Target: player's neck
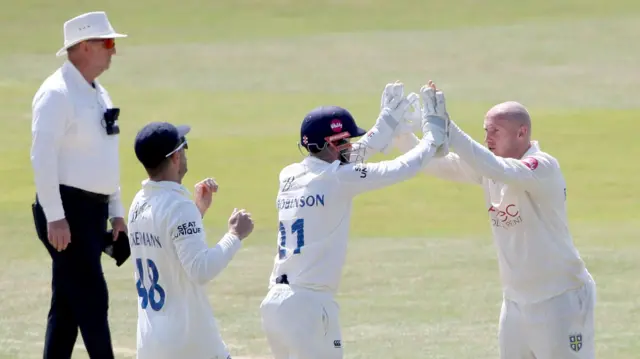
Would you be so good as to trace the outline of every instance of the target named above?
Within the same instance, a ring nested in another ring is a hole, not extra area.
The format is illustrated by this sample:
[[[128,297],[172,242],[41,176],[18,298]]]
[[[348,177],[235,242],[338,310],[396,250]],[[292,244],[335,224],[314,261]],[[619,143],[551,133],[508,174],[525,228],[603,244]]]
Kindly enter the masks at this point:
[[[180,184],[181,184],[181,179],[179,176],[175,176],[170,174],[160,174],[158,175],[149,177],[150,180],[156,182],[174,182]]]
[[[69,57],[69,61],[80,73],[83,77],[90,85],[95,87],[94,83],[95,79],[99,76],[101,71],[98,71],[90,66],[90,65],[87,61],[83,61],[78,58],[73,57]]]
[[[517,155],[518,156],[514,158],[521,159],[522,159],[527,152],[528,152],[531,147],[531,145],[530,141],[525,145],[523,145],[521,149],[518,151]]]

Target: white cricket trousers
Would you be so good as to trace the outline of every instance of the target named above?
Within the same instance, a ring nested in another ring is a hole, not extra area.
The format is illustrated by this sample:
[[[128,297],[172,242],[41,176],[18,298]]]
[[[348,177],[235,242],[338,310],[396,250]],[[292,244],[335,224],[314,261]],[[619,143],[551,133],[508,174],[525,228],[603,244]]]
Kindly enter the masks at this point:
[[[595,282],[589,281],[580,288],[566,292],[548,300],[538,303],[523,305],[505,299],[503,301],[499,325],[500,359],[595,359],[594,326],[594,313],[596,298],[596,291]]]
[[[342,341],[339,320],[339,307],[332,294],[296,287],[292,287],[286,284],[276,284],[270,290],[260,305],[262,325],[274,359],[343,359]]]

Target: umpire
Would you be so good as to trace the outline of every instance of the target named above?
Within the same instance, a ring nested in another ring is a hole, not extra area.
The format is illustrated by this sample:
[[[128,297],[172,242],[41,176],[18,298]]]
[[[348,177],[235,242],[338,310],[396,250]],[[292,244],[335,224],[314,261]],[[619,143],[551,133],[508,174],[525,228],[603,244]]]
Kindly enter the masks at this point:
[[[57,53],[58,57],[67,55],[63,65],[45,80],[34,96],[32,106],[32,137],[31,160],[35,178],[36,198],[32,207],[37,234],[52,258],[52,294],[47,323],[43,358],[71,359],[79,328],[90,358],[114,358],[108,321],[108,290],[100,261],[109,219],[113,230],[111,240],[127,241],[123,207],[120,197],[118,140],[118,109],[114,108],[107,92],[95,79],[109,68],[112,57],[116,52],[114,39],[127,36],[115,32],[104,12],[90,12],[71,19],[64,23],[64,46]]]

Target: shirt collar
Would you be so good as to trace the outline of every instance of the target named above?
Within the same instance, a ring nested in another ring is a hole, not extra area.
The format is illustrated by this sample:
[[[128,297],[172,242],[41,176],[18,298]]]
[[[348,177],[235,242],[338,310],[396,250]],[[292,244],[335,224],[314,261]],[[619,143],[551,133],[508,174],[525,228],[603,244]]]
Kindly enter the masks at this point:
[[[540,149],[538,141],[531,141],[530,144],[531,144],[530,147],[522,157],[523,158],[534,154],[541,151],[540,150]]]
[[[142,180],[142,186],[143,190],[148,191],[159,190],[170,191],[174,191],[185,197],[190,197],[191,193],[181,184],[171,181],[153,181],[149,179]]]
[[[308,155],[310,156],[305,157],[302,163],[308,166],[313,167],[328,167],[332,165],[334,165],[333,164],[318,158],[314,156]],[[340,161],[336,161],[334,162],[338,162]]]
[[[65,77],[73,82],[75,86],[79,87],[81,89],[86,90],[90,90],[95,91],[99,85],[97,79],[93,81],[96,88],[95,88],[88,83],[86,79],[85,79],[77,68],[67,59],[62,66],[62,72]]]

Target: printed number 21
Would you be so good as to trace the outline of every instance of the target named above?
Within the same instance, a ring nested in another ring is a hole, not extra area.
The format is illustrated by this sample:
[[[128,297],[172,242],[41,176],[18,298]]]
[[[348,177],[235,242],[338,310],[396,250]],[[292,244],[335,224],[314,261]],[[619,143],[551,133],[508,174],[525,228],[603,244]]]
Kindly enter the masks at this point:
[[[139,278],[136,284],[138,295],[142,299],[141,304],[141,309],[146,309],[149,304],[154,311],[159,311],[163,306],[165,302],[165,290],[158,284],[159,276],[159,272],[153,260],[149,259],[146,260],[148,277],[151,284],[147,290],[144,283],[145,273],[143,269],[143,263],[141,258],[136,258],[136,264]]]
[[[293,252],[294,255],[299,254],[301,249],[304,245],[304,219],[300,218],[295,221],[291,226],[291,233],[297,235],[297,245]],[[286,254],[286,243],[287,231],[283,223],[281,221],[279,224],[280,239],[279,252],[279,259],[285,258]]]

